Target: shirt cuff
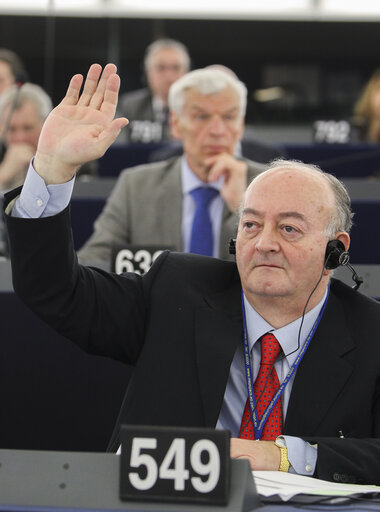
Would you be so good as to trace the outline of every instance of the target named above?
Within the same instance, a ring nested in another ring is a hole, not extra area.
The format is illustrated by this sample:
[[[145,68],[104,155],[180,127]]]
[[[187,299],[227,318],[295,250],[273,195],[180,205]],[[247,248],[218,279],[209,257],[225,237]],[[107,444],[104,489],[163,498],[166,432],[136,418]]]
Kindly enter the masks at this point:
[[[295,473],[301,475],[311,476],[314,474],[317,461],[318,451],[317,446],[311,445],[305,441],[297,437],[282,435],[284,436],[280,436],[285,442],[288,452],[288,458],[291,465],[289,472]]]
[[[61,212],[66,208],[70,201],[75,181],[75,176],[68,182],[60,184],[53,184],[46,186],[44,181],[33,168],[33,159],[29,166],[28,172],[21,193],[14,206],[12,212],[12,216],[27,218],[35,218],[52,216]]]

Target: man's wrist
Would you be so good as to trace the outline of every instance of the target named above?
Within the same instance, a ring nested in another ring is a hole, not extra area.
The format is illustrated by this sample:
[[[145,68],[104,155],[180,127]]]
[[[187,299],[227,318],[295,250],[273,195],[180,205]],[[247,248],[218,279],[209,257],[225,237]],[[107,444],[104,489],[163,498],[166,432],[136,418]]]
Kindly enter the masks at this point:
[[[46,185],[51,185],[62,184],[71,181],[79,167],[78,165],[66,165],[61,162],[57,162],[54,156],[44,155],[37,151],[32,161],[34,169],[37,173],[44,181]]]
[[[277,437],[274,443],[280,450],[280,460],[279,471],[285,472],[289,472],[290,467],[290,463],[288,457],[288,452],[285,441],[280,437]]]

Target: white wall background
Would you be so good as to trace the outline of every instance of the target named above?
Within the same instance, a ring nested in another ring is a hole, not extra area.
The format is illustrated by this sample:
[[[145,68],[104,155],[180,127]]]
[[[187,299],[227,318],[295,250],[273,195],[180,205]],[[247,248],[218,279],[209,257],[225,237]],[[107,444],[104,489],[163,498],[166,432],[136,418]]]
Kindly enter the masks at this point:
[[[323,20],[342,21],[380,21],[380,0],[233,0],[194,0],[190,2],[183,0],[0,0],[0,14],[24,14],[43,15],[54,14],[60,16],[85,16],[102,17],[111,16],[147,18],[160,18],[245,19]]]

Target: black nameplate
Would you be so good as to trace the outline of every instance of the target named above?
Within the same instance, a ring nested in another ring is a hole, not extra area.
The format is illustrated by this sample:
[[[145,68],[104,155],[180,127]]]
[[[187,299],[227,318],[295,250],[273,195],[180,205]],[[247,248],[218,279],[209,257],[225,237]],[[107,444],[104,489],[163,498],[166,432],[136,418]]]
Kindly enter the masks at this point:
[[[344,144],[349,142],[351,137],[351,126],[349,122],[345,120],[318,120],[313,123],[313,138],[314,142],[319,143],[339,143]]]
[[[176,249],[172,246],[137,245],[129,245],[121,247],[113,248],[111,255],[111,259],[112,263],[111,267],[111,271],[120,274],[126,272],[134,272],[138,274],[143,274],[148,271],[150,267],[158,256],[165,250],[172,250]]]
[[[206,503],[210,505],[223,505],[228,503],[230,483],[230,435],[228,431],[208,429],[164,427],[129,426],[122,425],[120,434],[121,440],[120,475],[120,500],[144,501]]]

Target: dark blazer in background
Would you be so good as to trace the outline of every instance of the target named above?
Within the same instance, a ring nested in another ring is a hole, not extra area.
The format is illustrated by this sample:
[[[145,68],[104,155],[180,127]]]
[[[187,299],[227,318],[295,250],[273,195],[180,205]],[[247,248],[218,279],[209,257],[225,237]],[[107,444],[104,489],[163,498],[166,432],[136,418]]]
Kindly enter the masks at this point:
[[[65,336],[89,352],[108,356],[135,367],[121,413],[121,421],[132,424],[214,427],[219,416],[232,359],[238,345],[242,344],[241,289],[236,263],[189,254],[163,253],[145,276],[133,274],[114,275],[92,268],[79,266],[73,249],[68,208],[59,215],[35,220],[7,218],[11,249],[15,291],[34,312]],[[324,479],[350,482],[380,484],[380,305],[334,279],[324,314],[308,349],[297,371],[283,429],[285,434],[300,436],[318,445],[318,458],[315,476]],[[346,435],[344,439],[339,438],[340,431]]]
[[[121,95],[119,99],[118,108],[118,115],[129,118],[129,125],[123,129],[118,139],[119,141],[140,142],[150,143],[155,142],[167,141],[171,139],[169,124],[163,125],[161,120],[157,119],[153,107],[153,100],[151,92],[149,88],[144,88]]]

